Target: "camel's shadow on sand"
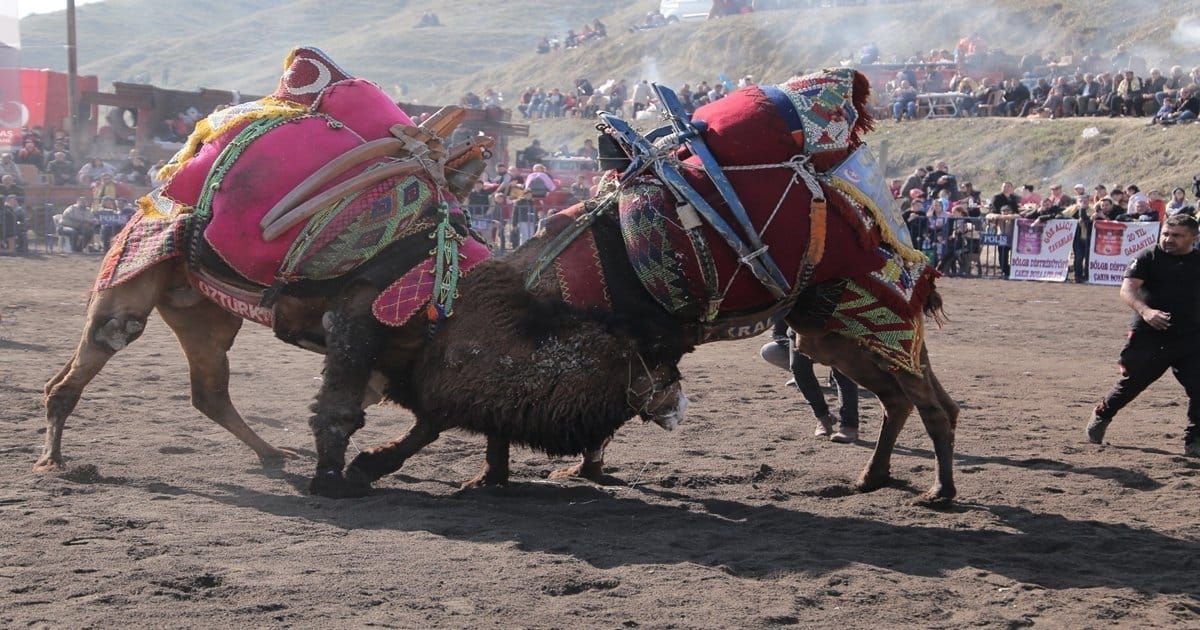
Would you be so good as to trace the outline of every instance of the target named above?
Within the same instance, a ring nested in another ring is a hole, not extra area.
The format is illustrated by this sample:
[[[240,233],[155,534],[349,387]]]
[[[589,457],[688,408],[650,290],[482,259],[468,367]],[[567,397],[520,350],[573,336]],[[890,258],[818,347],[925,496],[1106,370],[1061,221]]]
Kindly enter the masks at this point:
[[[598,568],[643,564],[693,563],[720,568],[734,576],[754,578],[790,573],[823,575],[857,563],[916,576],[940,577],[966,567],[1049,589],[1108,587],[1133,589],[1142,593],[1200,594],[1200,542],[1176,538],[1148,529],[1067,517],[1013,506],[960,502],[948,509],[953,512],[986,512],[998,524],[987,530],[923,525],[894,525],[861,517],[828,516],[779,507],[705,498],[703,488],[689,495],[653,486],[640,486],[613,491],[585,484],[521,482],[510,487],[447,495],[383,486],[365,499],[343,501],[270,494],[231,484],[218,484],[216,493],[208,494],[155,482],[149,491],[201,496],[220,503],[281,516],[307,519],[337,528],[430,532],[450,539],[477,542],[517,542],[523,550],[571,556]],[[280,470],[269,473],[303,491],[308,478]],[[484,513],[488,527],[478,527]]]

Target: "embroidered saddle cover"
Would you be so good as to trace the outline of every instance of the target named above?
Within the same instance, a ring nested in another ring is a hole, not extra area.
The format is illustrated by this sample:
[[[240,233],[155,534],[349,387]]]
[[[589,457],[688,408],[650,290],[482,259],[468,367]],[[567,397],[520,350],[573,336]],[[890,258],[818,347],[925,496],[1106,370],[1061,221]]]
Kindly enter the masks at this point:
[[[859,188],[843,185],[848,177],[860,177],[862,169],[838,169],[853,158],[854,167],[873,162],[859,155],[862,134],[871,128],[872,121],[865,108],[870,85],[862,75],[850,69],[836,69],[796,78],[777,86],[750,86],[697,109],[691,119],[736,192],[775,263],[792,286],[799,285],[811,236],[824,243],[824,252],[806,280],[809,285],[836,278],[855,277],[880,269],[884,261],[875,253],[882,242],[909,258],[919,258],[888,225],[888,208],[879,208],[869,194],[847,194]],[[676,209],[677,201],[666,186],[650,177],[625,186],[620,196],[620,216],[629,257],[647,290],[671,313],[694,313],[705,299],[704,274],[694,246]],[[702,227],[722,299],[717,319],[766,310],[780,301],[761,285],[706,221]],[[733,226],[733,215],[704,170],[701,160],[682,145],[676,152],[684,178]],[[799,156],[810,161],[827,203],[827,212],[815,217],[811,210],[813,194],[787,163]]]
[[[139,211],[107,256],[96,290],[117,285],[157,262],[184,252],[181,234],[192,228],[192,238],[203,238],[215,254],[245,280],[264,288],[277,281],[326,280],[343,276],[402,238],[433,229],[444,204],[450,213],[461,213],[456,199],[423,175],[395,176],[333,203],[271,240],[264,240],[260,223],[265,214],[291,190],[338,155],[375,139],[389,137],[392,125],[414,123],[376,84],[349,75],[317,48],[298,48],[289,53],[277,89],[269,97],[219,110],[200,121],[186,143],[161,172],[168,182],[139,200]],[[424,304],[413,304],[429,284],[403,278],[383,292],[387,307],[375,309],[383,322],[399,326]],[[388,161],[385,157],[353,166],[323,186],[318,193]],[[489,255],[484,246],[463,245],[463,272]]]

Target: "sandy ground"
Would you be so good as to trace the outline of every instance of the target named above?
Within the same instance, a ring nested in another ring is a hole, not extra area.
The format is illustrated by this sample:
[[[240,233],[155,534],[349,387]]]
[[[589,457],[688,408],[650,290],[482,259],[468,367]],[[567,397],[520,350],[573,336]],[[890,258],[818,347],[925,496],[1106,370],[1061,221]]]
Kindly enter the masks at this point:
[[[1114,288],[954,279],[941,282],[953,322],[928,336],[933,362],[948,391],[963,404],[955,458],[960,500],[948,511],[934,511],[909,504],[932,480],[931,444],[915,418],[901,435],[891,486],[871,494],[855,494],[848,487],[868,458],[881,415],[873,401],[864,401],[865,441],[841,446],[811,438],[812,415],[781,372],[756,358],[761,339],[706,346],[683,362],[691,414],[674,434],[636,422],[626,426],[610,449],[609,464],[623,486],[546,482],[548,472],[568,462],[515,450],[512,487],[459,493],[456,485],[476,473],[484,452],[481,436],[446,434],[363,500],[331,501],[304,493],[313,463],[305,409],[316,389],[320,357],[278,342],[264,329],[248,324],[232,351],[234,401],[267,441],[309,453],[281,470],[263,470],[248,449],[190,407],[186,366],[166,326],[154,318],[145,337],[115,358],[89,388],[66,429],[67,473],[31,474],[45,432],[40,390],[68,357],[78,337],[97,257],[56,256],[0,259],[0,347],[0,627],[402,627],[658,628],[845,627],[1200,627],[1200,461],[1180,456],[1186,399],[1173,379],[1160,381],[1113,423],[1106,447],[1086,444],[1081,432],[1091,407],[1112,383],[1127,316]],[[374,408],[355,446],[375,444],[402,432],[411,418],[397,408]]]

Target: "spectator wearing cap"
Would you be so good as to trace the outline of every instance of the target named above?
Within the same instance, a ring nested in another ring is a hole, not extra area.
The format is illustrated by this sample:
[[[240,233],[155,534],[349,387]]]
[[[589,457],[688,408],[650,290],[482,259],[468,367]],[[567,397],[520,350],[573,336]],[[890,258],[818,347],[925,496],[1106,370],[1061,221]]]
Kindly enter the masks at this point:
[[[1060,208],[1066,208],[1074,204],[1075,200],[1069,195],[1064,193],[1062,184],[1058,183],[1054,183],[1051,187],[1048,197],[1054,205]]]

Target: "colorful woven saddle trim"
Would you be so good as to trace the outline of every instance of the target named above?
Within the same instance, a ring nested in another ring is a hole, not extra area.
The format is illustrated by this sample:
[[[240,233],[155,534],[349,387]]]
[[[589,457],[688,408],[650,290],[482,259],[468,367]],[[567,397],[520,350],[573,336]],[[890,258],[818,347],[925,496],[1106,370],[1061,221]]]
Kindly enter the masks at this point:
[[[433,220],[419,220],[436,203],[435,192],[431,184],[418,177],[393,177],[342,200],[333,203],[318,212],[294,241],[285,258],[278,277],[286,282],[303,278],[319,280],[335,278],[346,274],[377,255],[386,247],[408,236],[433,227]]]
[[[574,307],[582,309],[598,309],[604,311],[612,311],[611,297],[593,232],[589,229],[575,239],[554,261],[554,268],[563,300]]]
[[[377,297],[372,306],[373,313],[380,322],[390,326],[402,326],[410,321],[415,314],[430,307],[437,286],[436,257],[430,257],[406,273],[388,287]],[[459,274],[464,275],[473,268],[490,257],[490,251],[482,244],[469,237],[464,239],[458,248],[459,264]],[[439,317],[434,313],[430,318],[434,322]]]
[[[636,275],[650,295],[669,312],[676,313],[697,305],[702,300],[703,288],[694,284],[699,281],[699,272],[693,247],[678,222],[668,219],[666,212],[675,205],[673,200],[660,185],[635,183],[621,189],[619,205],[620,224],[627,255]]]
[[[866,284],[855,281],[846,281],[831,317],[826,320],[825,329],[849,337],[870,350],[894,369],[920,374],[923,369],[920,359],[924,334],[923,315],[904,312],[883,300]]]
[[[186,214],[156,220],[138,212],[133,216],[123,229],[113,240],[101,264],[101,269],[94,285],[94,290],[99,291],[111,288],[131,279],[147,269],[163,261],[184,254],[185,242],[192,220],[192,215]]]
[[[775,106],[778,112],[792,131],[793,136],[809,155],[830,151],[845,150],[850,146],[855,125],[860,118],[854,102],[855,71],[851,69],[831,69],[821,72],[793,78],[789,82],[775,86],[761,86],[763,93]]]

